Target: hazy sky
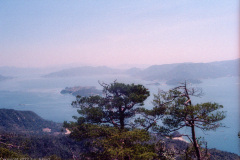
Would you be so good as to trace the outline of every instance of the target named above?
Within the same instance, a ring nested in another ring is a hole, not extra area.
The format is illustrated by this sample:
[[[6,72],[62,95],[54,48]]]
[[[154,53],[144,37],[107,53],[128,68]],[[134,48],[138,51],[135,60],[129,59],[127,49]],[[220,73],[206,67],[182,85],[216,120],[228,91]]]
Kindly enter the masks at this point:
[[[81,65],[97,65],[115,66],[123,64],[159,64],[189,62],[205,62],[234,59],[239,58],[238,49],[238,14],[239,7],[238,0],[162,0],[78,0],[0,0],[0,66],[37,67],[41,67],[75,63]]]

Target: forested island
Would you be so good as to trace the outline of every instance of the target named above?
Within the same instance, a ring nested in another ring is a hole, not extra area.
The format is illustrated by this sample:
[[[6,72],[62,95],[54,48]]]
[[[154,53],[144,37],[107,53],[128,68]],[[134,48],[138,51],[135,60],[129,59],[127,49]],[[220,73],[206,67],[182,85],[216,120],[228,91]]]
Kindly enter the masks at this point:
[[[99,95],[103,92],[100,90],[96,89],[96,87],[92,86],[88,86],[84,87],[80,86],[75,86],[77,87],[66,87],[63,91],[62,89],[61,94],[70,94],[76,96],[88,96],[95,95]]]

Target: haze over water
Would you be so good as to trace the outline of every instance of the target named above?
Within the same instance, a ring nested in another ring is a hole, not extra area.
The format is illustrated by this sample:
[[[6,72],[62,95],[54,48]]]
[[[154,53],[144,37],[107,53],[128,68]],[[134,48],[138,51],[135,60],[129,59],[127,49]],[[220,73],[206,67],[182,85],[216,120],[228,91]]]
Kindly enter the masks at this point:
[[[112,1],[108,0],[95,1],[83,0],[79,1],[49,0],[34,1],[20,0],[12,0],[10,1],[0,1],[0,68],[8,66],[12,67],[36,68],[45,69],[42,74],[57,70],[57,68],[67,68],[75,66],[108,66],[121,68],[140,67],[155,65],[190,62],[207,62],[229,60],[240,58],[238,47],[239,21],[239,0],[222,0],[212,1],[204,0],[198,1],[186,0],[182,1],[176,0],[167,1],[159,0],[131,0]],[[72,108],[70,104],[75,98],[70,95],[63,95],[59,92],[66,87],[71,87],[77,85],[86,86],[93,85],[99,88],[98,81],[111,82],[116,79],[120,82],[127,82],[143,83],[152,93],[157,93],[158,86],[166,90],[172,87],[166,85],[152,86],[146,81],[124,76],[93,77],[55,78],[43,78],[38,75],[16,75],[5,72],[0,73],[0,77],[10,75],[15,78],[0,82],[0,107],[21,110],[30,110],[35,112],[46,119],[60,122],[72,120],[71,116],[76,115],[76,109]],[[196,102],[207,101],[216,102],[223,105],[228,114],[223,123],[228,127],[219,129],[215,132],[208,132],[206,136],[199,130],[198,135],[203,136],[207,139],[209,146],[239,154],[237,133],[239,129],[238,93],[239,85],[238,79],[233,77],[216,79],[208,79],[198,86],[203,88],[205,96],[200,99],[196,99]],[[146,107],[151,107],[151,96],[146,103]]]
[[[156,94],[159,89],[167,90],[173,87],[163,84],[157,86],[155,85],[149,85],[150,82],[127,76],[120,75],[118,76],[106,76],[102,77],[100,76],[61,78],[43,78],[39,77],[31,78],[17,78],[0,82],[0,108],[9,108],[19,110],[32,110],[45,119],[51,120],[57,122],[72,121],[72,115],[78,115],[75,108],[72,108],[71,103],[76,97],[67,94],[63,95],[59,92],[66,87],[79,86],[96,86],[99,90],[101,87],[98,83],[98,81],[109,83],[117,79],[118,82],[142,84],[150,90],[151,95],[145,103],[145,108],[151,108],[152,104],[153,94]],[[193,98],[193,103],[208,102],[216,102],[224,106],[223,110],[227,111],[227,117],[223,121],[225,128],[220,128],[215,131],[205,132],[197,131],[197,137],[204,137],[207,142],[209,148],[215,148],[239,154],[239,140],[237,136],[238,130],[238,115],[239,111],[238,104],[238,95],[239,81],[237,77],[227,77],[223,78],[202,80],[204,82],[196,86],[202,88],[205,95],[201,98]],[[182,129],[181,133],[189,133],[189,129]]]

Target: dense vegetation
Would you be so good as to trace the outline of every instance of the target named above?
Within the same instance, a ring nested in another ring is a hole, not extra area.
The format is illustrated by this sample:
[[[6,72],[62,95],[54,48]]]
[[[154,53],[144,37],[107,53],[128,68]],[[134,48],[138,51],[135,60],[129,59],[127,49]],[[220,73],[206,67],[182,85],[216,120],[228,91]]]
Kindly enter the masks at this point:
[[[86,153],[89,153],[89,148],[85,147],[83,142],[76,141],[66,136],[50,136],[52,135],[44,136],[34,135],[31,136],[5,133],[5,134],[1,133],[1,141],[3,141],[7,144],[14,144],[15,146],[10,146],[0,143],[0,157],[7,158],[24,158],[28,157],[35,158],[41,158],[45,157],[46,158],[67,160],[68,159],[86,159]],[[175,159],[183,159],[182,154],[183,156],[185,150],[189,144],[185,142],[177,140],[167,139],[168,138],[159,137],[159,139],[162,139],[162,144],[166,144],[165,145],[164,151],[168,150],[171,151],[174,147],[175,151],[174,153],[178,158]],[[228,160],[238,160],[240,157],[237,155],[232,153],[221,151],[214,149],[209,149],[208,151],[210,154],[210,159],[213,160],[225,159]],[[18,149],[17,145],[20,145]]]
[[[166,92],[162,90],[154,99],[152,109],[145,109],[143,106],[150,93],[144,86],[140,85],[119,83],[115,82],[108,84],[102,83],[103,91],[102,97],[98,95],[87,97],[77,96],[72,105],[78,108],[79,117],[73,117],[77,121],[71,122],[65,122],[64,127],[71,131],[70,136],[65,131],[60,124],[44,120],[33,112],[25,111],[19,111],[4,109],[0,109],[0,156],[6,158],[23,158],[21,157],[60,159],[180,159],[235,159],[239,159],[238,155],[207,148],[206,143],[198,139],[195,134],[195,127],[199,127],[204,130],[215,129],[222,125],[218,122],[225,117],[224,112],[219,111],[223,106],[213,103],[205,103],[193,105],[189,96],[197,96],[200,94],[194,89],[188,88],[186,83]],[[191,139],[190,143],[173,139],[171,138],[184,136],[175,131],[183,127],[190,127],[193,133],[187,136]],[[160,119],[163,123],[160,125]],[[47,132],[43,131],[47,128]]]
[[[26,132],[25,134],[21,133],[15,133],[2,130],[4,129],[2,124],[6,124],[5,120],[8,121],[7,119],[1,119],[0,127],[2,128],[0,134],[0,156],[4,158],[24,158],[28,157],[35,158],[44,158],[42,157],[53,159],[64,159],[62,160],[71,159],[84,159],[87,154],[91,152],[91,147],[85,147],[86,140],[80,141],[76,141],[67,135],[63,134],[58,135],[50,134],[45,135],[33,134],[27,134],[31,132]],[[164,148],[162,148],[162,151],[170,151],[174,148],[175,152],[174,153],[177,159],[182,159],[182,155],[184,154],[184,151],[190,144],[183,141],[175,140],[160,136],[152,136],[156,138],[152,138],[147,142],[150,144],[160,141],[163,146],[164,143]],[[227,152],[221,151],[214,149],[210,149],[209,152],[211,155],[211,159],[215,160],[216,159],[224,159],[235,160],[240,157],[234,154]],[[12,112],[22,114],[25,118],[28,114],[28,116],[33,119],[35,118],[36,114],[29,114],[34,112],[24,112],[20,111],[10,110]],[[32,128],[27,126],[27,125],[34,126],[36,122],[35,120],[25,126],[27,128]],[[11,121],[13,126],[18,125],[18,121]],[[0,111],[2,112],[9,111],[5,109]],[[171,136],[177,136],[180,134],[175,134]],[[12,114],[12,118],[16,116],[17,114],[13,115]]]
[[[34,134],[41,134],[54,133],[55,131],[55,134],[60,133],[62,128],[62,124],[50,121],[45,120],[39,116],[35,113],[31,111],[18,111],[11,109],[0,109],[0,123],[1,121],[0,127],[1,131],[13,132],[15,133]],[[44,128],[48,128],[45,130],[48,132],[44,132]],[[48,129],[51,129],[51,132],[49,132],[50,130]]]
[[[85,156],[96,159],[126,159],[127,156],[130,159],[151,159],[157,156],[154,152],[154,146],[151,144],[147,144],[146,141],[150,140],[150,136],[148,132],[134,127],[134,123],[131,122],[135,115],[138,108],[143,105],[143,103],[147,98],[150,95],[148,90],[143,85],[125,84],[115,82],[111,84],[101,84],[103,88],[103,96],[77,97],[77,100],[72,103],[73,106],[80,108],[78,111],[81,116],[77,118],[77,122],[67,123],[63,125],[71,131],[71,137],[81,141],[86,139],[88,140],[86,146],[92,148],[90,153]]]
[[[225,111],[218,111],[224,107],[216,103],[209,103],[211,102],[196,104],[194,106],[192,101],[191,96],[201,96],[202,92],[200,89],[192,88],[188,87],[186,82],[178,86],[168,91],[169,92],[163,91],[159,91],[159,95],[155,95],[154,102],[155,107],[151,111],[144,108],[140,109],[144,114],[144,118],[139,120],[144,124],[145,122],[149,123],[149,119],[154,122],[160,119],[163,125],[153,125],[152,130],[158,133],[163,134],[163,133],[167,134],[180,129],[184,127],[187,127],[191,129],[191,135],[186,135],[191,142],[195,151],[196,156],[198,160],[203,159],[208,155],[202,151],[201,152],[200,142],[197,141],[196,133],[195,131],[197,127],[204,131],[210,130],[214,130],[219,127],[223,127],[220,121],[225,118]]]
[[[189,146],[184,153],[186,158],[190,158],[205,159],[209,158],[209,154],[201,147],[201,142],[197,140],[195,133],[195,126],[204,130],[216,129],[221,126],[220,121],[226,117],[223,111],[217,111],[223,107],[223,106],[213,103],[205,103],[193,105],[189,96],[199,96],[198,91],[193,88],[188,88],[186,82],[182,85],[166,92],[163,91],[155,96],[153,109],[146,109],[142,106],[149,95],[148,91],[143,85],[127,84],[114,82],[110,84],[102,84],[103,90],[103,96],[77,97],[77,100],[72,103],[73,106],[79,108],[78,112],[81,116],[74,118],[78,121],[69,123],[65,122],[63,125],[71,131],[70,137],[80,141],[86,140],[85,146],[91,148],[90,153],[86,154],[85,157],[96,159],[155,159],[164,158],[168,159],[180,157],[172,153],[173,151],[163,150],[166,146],[162,144],[162,140],[151,143],[148,142],[157,137],[150,133],[156,133],[156,135],[168,135],[172,132],[180,129],[184,127],[191,127],[191,135],[187,135],[191,141]],[[159,125],[158,120],[163,121],[163,126]]]
[[[77,95],[84,96],[99,95],[102,93],[101,90],[96,89],[96,87],[92,86],[84,87],[79,86],[75,87],[67,87],[61,91],[61,94],[71,94],[75,96],[79,96]]]

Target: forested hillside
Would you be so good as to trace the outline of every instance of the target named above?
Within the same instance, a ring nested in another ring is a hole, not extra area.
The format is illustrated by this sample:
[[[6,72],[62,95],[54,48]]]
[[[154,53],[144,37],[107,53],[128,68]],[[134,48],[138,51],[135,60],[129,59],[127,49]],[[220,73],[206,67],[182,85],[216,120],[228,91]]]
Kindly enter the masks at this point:
[[[1,131],[12,132],[16,133],[39,134],[45,134],[47,133],[56,134],[60,133],[62,128],[62,124],[49,121],[45,120],[39,116],[35,113],[31,111],[18,111],[11,109],[0,109],[0,127]]]
[[[29,111],[18,111],[10,109],[0,109],[0,130],[1,128],[0,137],[0,156],[4,158],[43,158],[60,159],[64,160],[69,159],[84,159],[84,154],[86,157],[87,153],[94,151],[92,149],[85,146],[85,141],[77,141],[71,138],[63,132],[62,134],[38,134],[42,132],[42,128],[46,127],[50,128],[55,131],[59,131],[62,126],[62,124],[47,121],[43,119],[33,112]],[[157,136],[157,137],[153,135],[152,139],[148,143],[150,144],[160,140],[165,144],[166,150],[175,148],[177,159],[181,159],[181,155],[189,144],[183,141],[166,138],[161,136]],[[238,155],[227,152],[225,152],[214,149],[210,149],[209,152],[212,160],[219,159],[224,159],[233,160],[240,159]],[[174,134],[173,137],[178,135]]]

